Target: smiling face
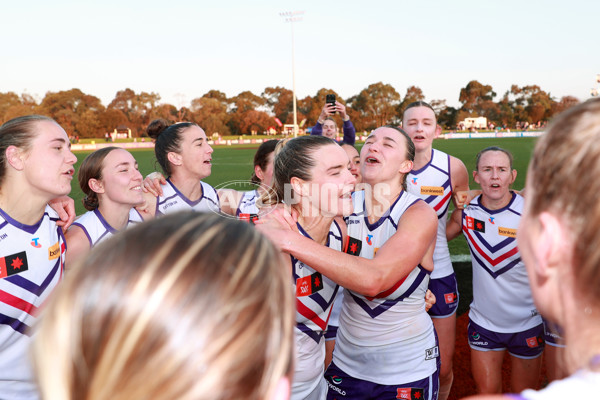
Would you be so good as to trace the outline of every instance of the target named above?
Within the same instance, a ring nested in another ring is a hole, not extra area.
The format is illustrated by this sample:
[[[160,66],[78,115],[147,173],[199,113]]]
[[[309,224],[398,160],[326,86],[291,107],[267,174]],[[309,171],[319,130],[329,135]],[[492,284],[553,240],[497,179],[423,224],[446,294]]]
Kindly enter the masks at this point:
[[[143,196],[141,186],[143,178],[138,169],[138,164],[132,155],[128,151],[121,149],[110,151],[104,159],[102,165],[101,179],[97,182],[99,186],[99,191],[97,191],[101,207],[109,202],[114,203],[123,204],[132,207],[143,202]]]
[[[417,152],[428,150],[430,150],[434,139],[438,137],[440,132],[437,125],[435,114],[429,107],[422,106],[408,108],[404,113],[402,127],[414,143]]]
[[[476,171],[473,172],[474,180],[481,186],[483,199],[495,204],[507,203],[511,197],[509,189],[516,177],[517,171],[511,168],[510,160],[507,154],[501,151],[490,150],[485,152],[480,156]]]
[[[413,162],[408,159],[408,145],[406,137],[396,129],[386,127],[382,127],[375,130],[366,140],[361,151],[360,158],[361,173],[363,182],[373,185],[385,182],[395,185],[402,185],[406,174],[412,170]]]
[[[309,171],[311,179],[292,181],[292,184],[299,183],[301,187],[302,197],[302,215],[310,212],[312,216],[320,215],[330,217],[348,215],[352,212],[352,204],[351,195],[356,181],[349,169],[350,165],[348,157],[343,149],[335,143],[319,147],[314,152],[312,158],[316,161],[316,165]]]
[[[210,176],[212,169],[212,157],[213,149],[208,143],[206,135],[203,129],[195,125],[186,129],[182,134],[182,140],[180,146],[181,150],[180,153],[169,153],[170,158],[176,162],[171,161],[185,175],[192,176],[202,179]]]
[[[323,136],[327,137],[334,140],[336,139],[338,130],[337,125],[333,120],[328,119],[323,123],[322,132]]]
[[[67,134],[59,125],[51,121],[37,121],[35,126],[37,134],[31,142],[29,149],[24,155],[23,169],[27,181],[35,193],[50,199],[70,193],[74,170],[73,166],[77,159],[70,149],[70,143]]]

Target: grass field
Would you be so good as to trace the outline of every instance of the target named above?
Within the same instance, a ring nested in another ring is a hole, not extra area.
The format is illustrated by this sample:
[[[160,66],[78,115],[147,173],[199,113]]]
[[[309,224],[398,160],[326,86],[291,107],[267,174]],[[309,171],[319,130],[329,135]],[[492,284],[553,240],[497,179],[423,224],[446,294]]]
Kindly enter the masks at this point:
[[[434,147],[458,158],[464,162],[469,172],[471,188],[478,188],[472,178],[472,172],[474,168],[476,154],[483,148],[494,145],[502,147],[512,152],[514,156],[514,167],[519,171],[514,185],[514,189],[522,189],[524,185],[528,162],[535,143],[535,138],[498,138],[496,139],[457,139],[447,140],[439,139],[434,142]],[[249,180],[253,170],[252,161],[257,145],[242,145],[238,146],[216,146],[214,150],[212,175],[204,181],[214,186],[228,181],[239,180]],[[140,170],[145,177],[149,172],[161,170],[155,161],[153,150],[130,150],[139,164]],[[470,254],[465,241],[462,236],[449,243],[452,256]],[[77,214],[79,215],[85,212],[81,202],[83,196],[76,179],[73,179],[71,195],[75,200]],[[78,170],[79,164],[90,152],[76,152],[78,161],[74,169]],[[247,189],[252,187],[248,184]]]

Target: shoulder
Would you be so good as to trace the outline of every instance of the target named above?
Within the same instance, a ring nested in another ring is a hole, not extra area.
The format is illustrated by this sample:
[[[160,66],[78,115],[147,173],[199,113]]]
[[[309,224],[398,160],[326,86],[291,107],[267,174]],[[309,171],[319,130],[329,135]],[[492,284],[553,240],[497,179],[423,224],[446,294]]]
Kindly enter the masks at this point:
[[[449,156],[450,158],[450,163],[451,175],[455,185],[466,182],[467,187],[468,185],[468,172],[466,167],[464,163],[459,159],[453,156]]]

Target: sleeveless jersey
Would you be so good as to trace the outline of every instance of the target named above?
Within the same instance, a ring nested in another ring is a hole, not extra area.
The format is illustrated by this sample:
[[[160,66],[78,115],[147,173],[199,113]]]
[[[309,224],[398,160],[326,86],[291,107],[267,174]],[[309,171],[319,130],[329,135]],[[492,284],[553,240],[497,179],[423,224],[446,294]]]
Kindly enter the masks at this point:
[[[89,241],[90,247],[94,247],[97,243],[110,237],[118,231],[108,224],[98,209],[86,212],[72,224],[81,228],[86,235]],[[133,224],[143,222],[142,218],[135,208],[130,209],[128,223],[126,227],[128,227]]]
[[[553,381],[546,387],[538,391],[528,389],[516,395],[509,395],[509,397],[516,400],[571,399],[588,399],[594,397],[593,393],[598,393],[600,390],[600,372],[585,370],[580,370],[572,375],[561,380]]]
[[[538,313],[534,304],[526,270],[517,247],[516,235],[524,203],[524,198],[513,192],[512,198],[507,206],[498,210],[489,210],[481,204],[481,195],[472,200],[464,209],[462,215],[462,230],[470,249],[473,269],[473,300],[470,306],[469,317],[477,324],[491,331],[502,333],[518,332],[532,328],[542,323],[541,317]]]
[[[326,329],[333,302],[338,292],[338,285],[306,264],[291,256],[293,283],[296,294],[296,327],[295,331],[296,353],[296,360],[292,386],[292,399],[303,399],[309,394],[322,382],[324,369],[325,349],[323,336]],[[342,234],[338,224],[334,221],[331,225],[326,246],[335,250],[342,251]],[[310,237],[298,223],[298,227],[303,236]]]
[[[215,189],[210,185],[201,181],[202,191],[202,196],[196,201],[191,201],[186,197],[171,183],[170,179],[167,179],[167,185],[160,185],[163,191],[163,195],[157,198],[156,215],[171,213],[181,211],[187,211],[191,210],[201,212],[207,212],[212,211],[218,213],[220,212],[219,198]]]
[[[34,225],[25,225],[15,221],[0,209],[0,397],[7,399],[35,399],[39,397],[32,372],[29,351],[32,335],[31,327],[36,321],[40,309],[61,279],[64,269],[64,258],[66,247],[62,228],[55,226],[59,216],[48,205],[41,220]]]
[[[443,152],[433,149],[430,162],[421,169],[411,171],[407,176],[407,191],[420,197],[432,207],[438,216],[438,226],[436,242],[433,258],[434,262],[434,269],[431,275],[431,279],[438,279],[449,275],[454,272],[452,267],[446,234],[446,225],[449,206],[453,194],[452,189],[450,165],[450,156]]]
[[[237,209],[236,214],[237,218],[241,214],[258,215],[259,211],[258,207],[257,207],[256,203],[259,197],[258,191],[255,188],[255,190],[243,192],[243,194]]]
[[[342,370],[353,377],[384,385],[391,385],[424,379],[436,372],[439,353],[433,324],[425,309],[425,295],[429,281],[429,272],[419,265],[415,265],[414,269],[391,288],[374,297],[367,297],[345,288],[333,362]],[[364,191],[353,192],[354,213],[347,218],[348,234],[347,253],[370,259],[374,258],[377,251],[396,232],[399,221],[405,211],[421,199],[404,190],[383,217],[373,224],[369,223],[365,207]]]

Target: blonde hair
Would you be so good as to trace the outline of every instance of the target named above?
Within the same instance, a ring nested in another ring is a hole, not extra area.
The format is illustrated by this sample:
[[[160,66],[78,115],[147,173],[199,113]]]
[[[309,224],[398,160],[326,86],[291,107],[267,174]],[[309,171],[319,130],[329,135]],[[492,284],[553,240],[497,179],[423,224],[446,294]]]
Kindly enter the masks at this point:
[[[37,374],[44,399],[130,400],[135,399],[264,399],[270,397],[281,378],[292,374],[294,303],[289,279],[278,252],[269,241],[248,224],[210,214],[178,213],[145,223],[121,233],[95,247],[87,258],[72,270],[45,311],[34,346]]]
[[[600,235],[600,203],[597,198],[600,188],[600,99],[594,99],[576,106],[559,115],[552,123],[545,134],[537,142],[529,168],[529,180],[536,186],[526,193],[530,200],[530,208],[531,216],[536,216],[545,211],[552,211],[562,216],[563,220],[567,222],[575,243],[573,265],[577,268],[576,283],[581,292],[595,302],[600,302]]]

